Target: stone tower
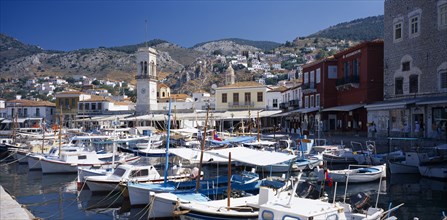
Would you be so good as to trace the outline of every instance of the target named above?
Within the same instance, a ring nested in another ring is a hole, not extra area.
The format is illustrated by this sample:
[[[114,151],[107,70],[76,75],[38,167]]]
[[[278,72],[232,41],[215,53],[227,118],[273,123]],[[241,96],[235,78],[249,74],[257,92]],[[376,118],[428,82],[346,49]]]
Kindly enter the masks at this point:
[[[157,53],[156,50],[148,47],[144,48],[139,48],[136,55],[137,69],[137,73],[136,77],[137,83],[137,91],[136,114],[140,115],[150,114],[149,113],[154,110],[158,110],[157,101],[157,84],[156,61],[156,57]]]
[[[231,64],[229,64],[229,66],[226,71],[225,74],[225,85],[230,85],[235,84],[235,74],[234,69],[233,69]]]

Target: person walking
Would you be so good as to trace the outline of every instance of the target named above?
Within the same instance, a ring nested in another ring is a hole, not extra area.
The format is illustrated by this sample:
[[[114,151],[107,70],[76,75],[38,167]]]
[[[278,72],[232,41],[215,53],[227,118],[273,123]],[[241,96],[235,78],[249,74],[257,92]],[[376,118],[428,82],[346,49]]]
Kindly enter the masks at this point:
[[[421,130],[420,125],[418,121],[415,121],[415,126],[414,133],[415,137],[419,137],[420,135],[420,128]]]
[[[370,130],[372,138],[375,139],[376,133],[377,131],[376,126],[374,122],[375,121],[373,121],[370,126]]]

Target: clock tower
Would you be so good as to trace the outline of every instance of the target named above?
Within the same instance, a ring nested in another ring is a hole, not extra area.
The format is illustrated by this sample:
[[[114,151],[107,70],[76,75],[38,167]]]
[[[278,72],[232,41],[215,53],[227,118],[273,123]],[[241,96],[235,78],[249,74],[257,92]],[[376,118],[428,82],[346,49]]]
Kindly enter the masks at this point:
[[[149,47],[144,48],[139,48],[136,55],[137,69],[137,73],[136,77],[137,83],[137,90],[136,115],[145,115],[149,113],[154,110],[158,110],[157,101],[157,90],[156,57],[157,53],[156,50]]]

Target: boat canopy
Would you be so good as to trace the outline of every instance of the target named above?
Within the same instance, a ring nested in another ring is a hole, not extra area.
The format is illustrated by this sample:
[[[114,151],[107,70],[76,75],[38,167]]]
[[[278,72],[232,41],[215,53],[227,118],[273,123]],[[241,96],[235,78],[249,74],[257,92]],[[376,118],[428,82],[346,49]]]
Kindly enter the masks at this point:
[[[230,148],[215,150],[210,150],[205,152],[207,153],[225,158],[228,158],[228,154],[231,152],[231,156],[232,160],[253,165],[260,166],[267,166],[281,163],[289,161],[296,157],[296,155],[291,155],[283,153],[267,151],[263,151],[251,149],[244,147],[233,147],[235,148]]]

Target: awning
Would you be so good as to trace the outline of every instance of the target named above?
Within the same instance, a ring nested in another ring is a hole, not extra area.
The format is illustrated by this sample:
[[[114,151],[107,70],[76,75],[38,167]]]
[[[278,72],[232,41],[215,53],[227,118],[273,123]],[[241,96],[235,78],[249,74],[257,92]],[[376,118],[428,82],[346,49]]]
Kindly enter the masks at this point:
[[[365,105],[363,104],[355,104],[351,105],[346,105],[333,107],[321,110],[324,112],[335,111],[351,111],[355,109],[361,108]]]
[[[15,121],[7,119],[6,119],[1,122],[2,123],[14,123]],[[22,123],[26,121],[27,119],[20,118],[15,122],[20,123]]]
[[[421,105],[438,104],[443,104],[447,105],[447,96],[441,96],[439,97],[435,97],[425,98],[421,100],[416,102],[416,105]]]
[[[215,150],[210,150],[206,152],[210,154],[220,156],[228,159],[229,152],[231,152],[232,161],[236,161],[240,162],[254,165],[259,166],[267,166],[285,162],[295,159],[296,155],[291,155],[283,153],[276,152],[264,151],[255,150],[244,147],[236,147],[234,148],[230,148]]]
[[[319,107],[313,107],[311,108],[306,108],[295,110],[296,112],[304,114],[312,112],[317,111],[321,108]]]
[[[378,102],[374,103],[364,106],[369,110],[367,111],[376,110],[383,110],[394,109],[405,108],[408,106],[406,105],[414,104],[418,101],[420,100],[418,99],[406,99],[404,100],[397,100]]]

